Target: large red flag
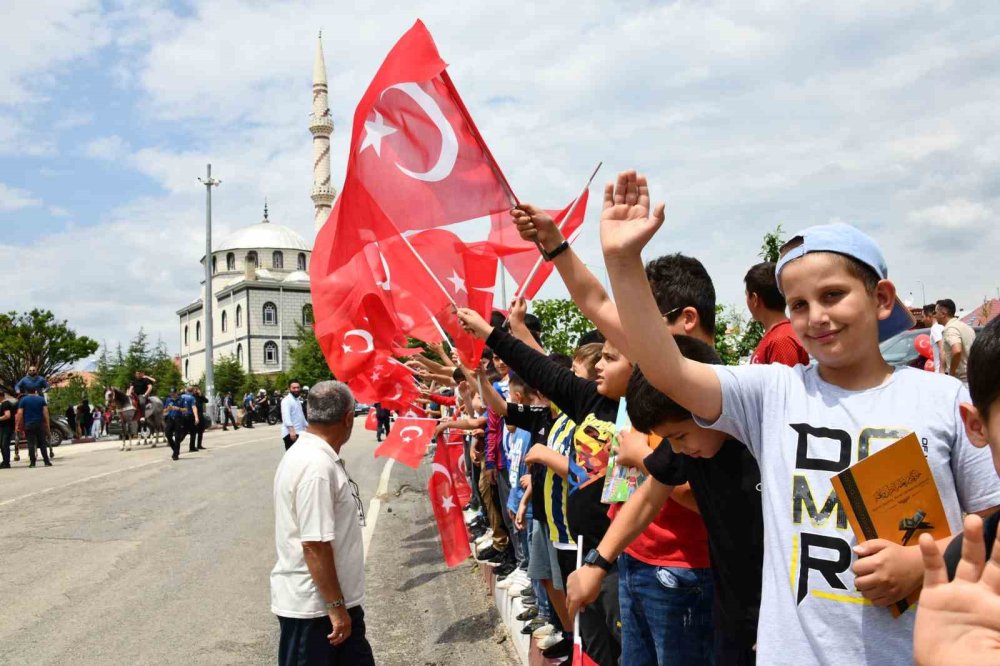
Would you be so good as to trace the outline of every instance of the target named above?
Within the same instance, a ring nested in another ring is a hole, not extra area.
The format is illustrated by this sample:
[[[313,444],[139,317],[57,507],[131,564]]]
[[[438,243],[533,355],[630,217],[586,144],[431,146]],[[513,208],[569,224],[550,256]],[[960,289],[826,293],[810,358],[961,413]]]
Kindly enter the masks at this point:
[[[398,418],[385,441],[375,449],[374,457],[389,457],[409,467],[416,469],[424,455],[431,440],[436,423],[435,419]]]
[[[465,447],[463,441],[451,442],[447,441],[443,438],[438,438],[438,446],[443,448],[447,451],[448,468],[451,475],[460,507],[464,507],[471,499],[471,490],[466,473]]]
[[[457,480],[452,470],[449,455],[449,446],[440,441],[435,451],[432,473],[428,482],[428,491],[442,544],[445,561],[449,568],[460,564],[468,558],[471,553],[467,532],[462,513],[462,504],[456,485]]]
[[[550,262],[541,261],[537,246],[533,242],[522,240],[507,212],[491,215],[491,228],[488,242],[497,254],[502,264],[518,285],[520,295],[529,300],[533,298],[552,272],[554,267]],[[589,191],[585,189],[579,198],[561,211],[546,211],[560,228],[565,238],[570,239],[578,230],[584,221]]]

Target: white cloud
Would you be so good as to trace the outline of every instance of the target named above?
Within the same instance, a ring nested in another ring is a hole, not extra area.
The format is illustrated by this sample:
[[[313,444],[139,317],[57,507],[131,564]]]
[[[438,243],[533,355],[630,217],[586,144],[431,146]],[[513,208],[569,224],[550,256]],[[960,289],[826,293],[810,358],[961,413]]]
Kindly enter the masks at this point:
[[[119,160],[128,155],[130,149],[128,143],[121,137],[117,135],[110,135],[93,139],[85,144],[83,147],[84,154],[94,159],[113,161]]]
[[[42,202],[38,199],[32,196],[31,193],[25,190],[8,186],[0,181],[0,211],[9,211],[18,210],[24,208],[39,206]]]
[[[949,231],[978,231],[980,227],[992,221],[995,217],[991,210],[981,203],[973,202],[963,199],[955,199],[942,204],[914,211],[910,214],[910,218],[914,223]]]

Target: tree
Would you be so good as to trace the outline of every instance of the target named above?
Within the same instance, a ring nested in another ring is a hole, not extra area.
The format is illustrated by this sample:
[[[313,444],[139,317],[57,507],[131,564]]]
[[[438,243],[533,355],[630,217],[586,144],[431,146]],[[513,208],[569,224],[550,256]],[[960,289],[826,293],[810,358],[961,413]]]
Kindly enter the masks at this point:
[[[154,392],[164,398],[171,387],[178,387],[182,385],[183,379],[180,369],[174,359],[169,353],[166,344],[160,339],[148,360],[145,371],[157,380]]]
[[[743,327],[743,332],[736,345],[736,351],[741,358],[750,355],[760,342],[765,332],[762,325],[755,321],[751,321]],[[780,249],[784,243],[782,227],[779,223],[774,230],[765,234],[760,247],[759,257],[764,261],[777,262],[780,257]]]
[[[89,388],[81,376],[74,373],[69,376],[67,384],[50,389],[47,396],[50,412],[54,416],[63,415],[69,405],[78,405],[85,398],[89,400],[91,405],[104,403],[104,392],[97,387]]]
[[[240,363],[233,354],[221,358],[215,362],[214,371],[215,388],[218,395],[223,395],[227,392],[232,392],[234,396],[241,396],[240,392],[246,382],[247,377]]]
[[[312,386],[321,381],[334,379],[312,328],[297,323],[298,344],[290,350],[289,354],[291,361],[287,376],[297,380],[303,385]]]
[[[76,362],[94,354],[99,346],[97,342],[86,336],[78,336],[67,324],[65,320],[60,321],[48,310],[35,309],[26,313],[9,312],[0,316],[0,388],[12,392],[17,381],[26,374],[29,366],[36,366],[38,374],[51,380],[57,379]]]
[[[544,299],[533,301],[531,310],[539,319],[542,325],[543,336],[543,344],[549,352],[557,352],[572,355],[577,346],[577,342],[582,335],[594,329],[594,325],[585,317],[573,301],[568,299]]]

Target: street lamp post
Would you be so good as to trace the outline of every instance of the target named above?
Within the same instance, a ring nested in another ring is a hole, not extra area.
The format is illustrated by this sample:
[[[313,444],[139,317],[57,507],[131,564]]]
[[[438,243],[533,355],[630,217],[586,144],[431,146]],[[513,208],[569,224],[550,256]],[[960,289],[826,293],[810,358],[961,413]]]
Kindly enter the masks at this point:
[[[212,187],[219,185],[222,181],[211,177],[211,164],[208,163],[206,179],[197,178],[206,188],[206,232],[204,268],[205,272],[205,293],[203,307],[205,322],[205,375],[207,407],[207,414],[214,417],[215,412],[213,322],[213,299],[211,261],[212,255],[211,227],[212,221]],[[207,423],[211,423],[213,419],[209,418]]]
[[[918,284],[920,285],[922,293],[922,301],[921,306],[927,304],[925,287],[923,282],[919,280],[918,279]]]

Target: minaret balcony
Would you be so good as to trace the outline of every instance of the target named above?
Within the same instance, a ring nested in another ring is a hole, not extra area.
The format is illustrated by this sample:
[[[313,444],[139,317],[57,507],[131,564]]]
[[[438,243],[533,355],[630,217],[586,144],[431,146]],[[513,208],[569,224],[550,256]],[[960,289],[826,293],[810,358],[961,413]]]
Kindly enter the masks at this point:
[[[311,115],[309,129],[313,135],[327,135],[331,134],[334,128],[334,124],[332,119],[329,115],[323,116],[319,116]]]

